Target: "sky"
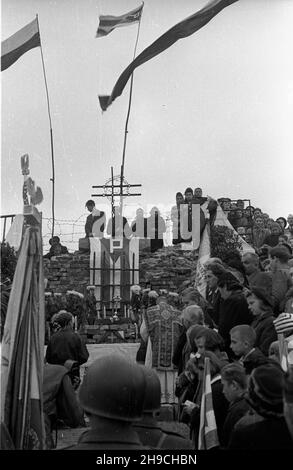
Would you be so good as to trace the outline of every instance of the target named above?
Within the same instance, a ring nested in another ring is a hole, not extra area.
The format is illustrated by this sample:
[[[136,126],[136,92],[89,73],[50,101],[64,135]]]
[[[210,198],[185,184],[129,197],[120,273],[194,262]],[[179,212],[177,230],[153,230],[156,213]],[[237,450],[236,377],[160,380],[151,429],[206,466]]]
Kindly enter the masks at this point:
[[[140,183],[142,196],[125,199],[127,216],[140,205],[147,211],[155,204],[165,214],[174,203],[177,190],[183,192],[188,187],[202,187],[204,194],[216,198],[223,197],[250,199],[252,204],[275,218],[293,213],[292,167],[293,77],[292,47],[293,39],[293,0],[240,0],[226,8],[195,34],[179,41],[156,57],[135,70],[126,152],[125,176],[128,183]],[[83,235],[83,225],[86,215],[85,203],[96,192],[91,186],[104,184],[111,177],[111,165],[115,176],[119,174],[122,157],[125,122],[129,97],[129,84],[104,114],[98,104],[98,94],[110,94],[119,75],[132,60],[137,32],[137,24],[115,30],[106,37],[95,38],[100,14],[121,15],[137,7],[140,0],[2,0],[2,18],[1,39],[4,40],[38,16],[50,99],[54,144],[56,181],[55,198],[56,235],[64,236],[69,244]],[[52,182],[49,123],[40,47],[29,51],[1,74],[1,214],[22,213],[22,177],[20,163],[21,154],[29,153],[31,176],[42,189],[45,199],[39,207],[44,216],[43,229],[46,241],[50,234]],[[137,54],[170,28],[204,6],[208,0],[144,0]],[[110,203],[105,198],[96,200],[96,207],[110,209]]]

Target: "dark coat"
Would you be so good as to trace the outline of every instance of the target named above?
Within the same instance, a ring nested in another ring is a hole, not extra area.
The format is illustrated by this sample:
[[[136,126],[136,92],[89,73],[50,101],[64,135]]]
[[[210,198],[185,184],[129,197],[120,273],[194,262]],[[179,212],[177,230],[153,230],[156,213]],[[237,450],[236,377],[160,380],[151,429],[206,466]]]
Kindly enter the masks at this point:
[[[206,299],[208,303],[207,312],[212,319],[216,326],[217,325],[219,324],[219,315],[220,305],[223,301],[220,294],[220,292],[218,289],[214,291],[211,290],[206,292]]]
[[[129,423],[116,422],[109,419],[107,425],[105,423],[101,426],[86,431],[80,436],[77,444],[72,446],[67,447],[61,450],[123,450],[121,449],[129,450],[144,449],[137,434]]]
[[[83,412],[77,400],[75,392],[68,374],[68,369],[61,365],[45,364],[44,368],[43,385],[43,407],[46,437],[46,446],[48,450],[55,447],[51,433],[58,420],[63,420],[66,425],[74,428],[84,424],[83,417]]]
[[[262,353],[266,356],[268,356],[269,347],[272,342],[277,340],[277,334],[273,322],[274,318],[272,312],[268,312],[262,314],[254,319],[252,323],[251,322],[251,327],[255,329],[256,335],[256,339],[255,346],[259,348]]]
[[[265,419],[246,426],[237,426],[232,433],[231,439],[228,448],[231,450],[268,450],[287,449],[292,451],[293,447],[293,442],[284,418],[272,418],[268,419]]]
[[[101,210],[99,215],[94,215],[94,216],[91,214],[88,215],[86,220],[85,229],[86,237],[87,237],[91,236],[93,227],[93,225],[97,220],[102,219],[101,221],[100,228],[100,232],[99,236],[102,237],[105,229],[105,220],[106,222],[105,213],[102,211]]]
[[[186,329],[183,325],[182,329],[176,345],[175,346],[172,358],[172,362],[178,369],[178,375],[180,375],[184,370],[185,365],[184,362],[183,354],[183,350],[187,342]]]
[[[158,424],[155,419],[151,417],[146,417],[148,418],[143,418],[143,420],[133,425],[133,429],[135,430],[138,435],[140,440],[143,445],[151,449],[170,449],[168,450],[177,449],[193,449],[192,441],[182,437],[179,433],[163,431]]]
[[[231,357],[230,340],[230,331],[233,327],[237,325],[244,324],[250,325],[253,319],[253,317],[249,310],[245,297],[241,291],[233,291],[229,298],[220,303],[219,316],[218,332],[222,337],[224,341],[225,345],[225,350]]]
[[[53,334],[48,344],[46,352],[46,359],[49,364],[56,364],[63,365],[69,359],[78,362],[79,365],[83,364],[88,361],[89,354],[85,344],[82,341],[79,335],[70,329],[64,329],[60,330]]]
[[[242,397],[231,403],[230,403],[227,415],[223,427],[222,440],[224,448],[228,446],[231,436],[233,430],[236,423],[247,413],[250,408],[248,402]]]
[[[261,350],[256,347],[251,353],[249,353],[247,357],[246,356],[242,362],[240,359],[240,364],[241,362],[244,368],[245,368],[246,374],[251,374],[252,370],[261,365],[268,364],[269,360],[261,351]]]

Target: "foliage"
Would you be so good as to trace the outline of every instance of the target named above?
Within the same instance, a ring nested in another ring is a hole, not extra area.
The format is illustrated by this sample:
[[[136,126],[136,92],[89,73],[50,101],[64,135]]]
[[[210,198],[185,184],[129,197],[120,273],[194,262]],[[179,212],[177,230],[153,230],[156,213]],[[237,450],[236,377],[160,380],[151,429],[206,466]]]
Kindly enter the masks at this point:
[[[211,257],[217,257],[224,260],[230,257],[233,252],[238,252],[239,249],[241,249],[241,244],[239,235],[237,234],[231,229],[225,226],[212,226],[211,229]]]
[[[3,282],[8,278],[11,283],[12,281],[14,276],[15,268],[16,270],[17,259],[15,251],[8,243],[1,243],[1,282]]]
[[[7,311],[10,293],[11,289],[11,285],[6,285],[1,283],[1,314],[0,333],[0,339],[2,340],[4,328],[4,325]]]

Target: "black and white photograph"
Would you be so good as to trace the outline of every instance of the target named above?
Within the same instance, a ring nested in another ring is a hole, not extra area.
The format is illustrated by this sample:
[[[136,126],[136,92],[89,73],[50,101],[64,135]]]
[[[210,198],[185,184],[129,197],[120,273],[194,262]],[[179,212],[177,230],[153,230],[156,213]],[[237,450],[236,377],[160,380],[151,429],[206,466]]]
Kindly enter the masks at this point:
[[[293,451],[293,63],[293,0],[1,0],[1,318],[0,329],[1,373],[1,408],[0,449],[21,460],[23,454],[33,460],[43,449],[58,452],[44,454],[73,463],[114,466],[224,464],[239,452],[248,461],[249,451],[262,451],[269,463],[268,452],[280,460],[280,451]]]

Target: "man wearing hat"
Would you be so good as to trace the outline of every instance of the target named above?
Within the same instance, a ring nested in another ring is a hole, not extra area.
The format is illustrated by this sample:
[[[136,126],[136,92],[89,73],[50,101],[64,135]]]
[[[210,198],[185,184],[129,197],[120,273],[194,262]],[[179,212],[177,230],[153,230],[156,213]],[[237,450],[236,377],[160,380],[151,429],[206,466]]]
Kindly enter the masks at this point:
[[[61,239],[57,236],[53,236],[49,241],[49,243],[51,246],[50,250],[49,251],[44,257],[44,258],[51,259],[51,257],[56,256],[62,255],[64,254],[68,254],[68,250],[66,246],[61,245],[60,240]]]
[[[191,441],[174,432],[166,431],[160,428],[154,413],[160,411],[161,387],[160,382],[156,372],[153,370],[142,366],[142,369],[145,375],[146,381],[146,390],[143,407],[143,414],[142,421],[133,424],[133,428],[137,433],[142,444],[148,448],[153,449],[192,449],[193,447]]]
[[[250,405],[262,419],[246,425],[241,425],[241,421],[237,423],[232,434],[230,442],[228,446],[229,450],[267,450],[288,449],[292,450],[293,444],[284,416],[283,409],[283,391],[282,387],[284,376],[282,369],[276,364],[267,364],[258,367],[253,370],[249,380],[247,401]]]
[[[89,367],[79,390],[79,401],[90,420],[90,429],[84,432],[80,437],[77,445],[66,448],[66,450],[119,450],[144,449],[137,434],[132,427],[132,423],[141,421],[146,389],[145,375],[141,367],[134,362],[130,362],[120,355],[115,354],[110,356],[104,356],[95,360]]]
[[[242,291],[242,286],[231,272],[227,272],[220,275],[218,279],[218,287],[222,300],[219,307],[219,315],[218,332],[223,338],[225,345],[225,350],[229,357],[232,357],[232,352],[230,348],[230,330],[235,326],[241,324],[251,324],[253,317],[249,311],[245,297]]]

